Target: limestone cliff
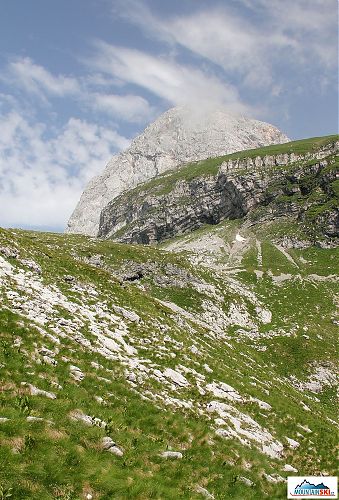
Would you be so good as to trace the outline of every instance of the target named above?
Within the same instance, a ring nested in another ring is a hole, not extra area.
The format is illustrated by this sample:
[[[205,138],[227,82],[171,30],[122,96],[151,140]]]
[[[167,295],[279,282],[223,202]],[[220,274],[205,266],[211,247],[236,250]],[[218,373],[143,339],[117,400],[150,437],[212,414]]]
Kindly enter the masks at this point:
[[[67,232],[86,234],[96,236],[98,232],[100,213],[104,207],[124,190],[133,188],[137,185],[185,163],[267,145],[287,142],[288,138],[275,127],[266,123],[221,111],[201,114],[197,111],[193,112],[185,108],[177,108],[171,109],[159,117],[155,122],[148,126],[144,132],[133,141],[128,149],[120,154],[113,157],[106,167],[102,174],[91,180],[84,192],[68,223]]]
[[[312,139],[243,153],[209,160],[189,165],[153,180],[121,195],[110,202],[101,213],[99,236],[113,238],[122,242],[152,244],[194,230],[205,224],[217,224],[223,220],[241,218],[261,207],[267,207],[261,214],[259,219],[274,218],[292,214],[310,226],[321,223],[321,232],[325,237],[330,238],[338,235],[338,220],[336,179],[338,143],[334,135],[323,139]]]

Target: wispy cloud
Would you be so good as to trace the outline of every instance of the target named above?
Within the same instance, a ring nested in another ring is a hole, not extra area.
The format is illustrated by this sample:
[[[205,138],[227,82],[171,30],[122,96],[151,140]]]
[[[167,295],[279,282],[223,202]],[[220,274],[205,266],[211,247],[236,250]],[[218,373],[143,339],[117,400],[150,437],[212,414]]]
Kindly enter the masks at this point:
[[[80,87],[78,82],[75,78],[63,75],[54,76],[46,69],[42,66],[34,63],[30,58],[26,57],[24,58],[19,58],[9,63],[5,77],[9,81],[13,84],[22,88],[29,92],[38,94],[45,93],[61,97],[72,94],[76,94],[80,92]]]
[[[143,88],[173,105],[191,104],[203,106],[207,104],[210,106],[223,105],[237,111],[245,111],[250,109],[241,100],[235,87],[220,79],[212,73],[208,73],[199,68],[186,64],[180,64],[168,56],[158,57],[142,51],[120,47],[97,41],[95,56],[90,59],[90,66],[118,78],[127,84],[133,84]]]
[[[2,80],[18,88],[22,91],[38,98],[42,104],[49,104],[52,97],[74,98],[85,107],[110,116],[116,120],[122,120],[133,123],[144,123],[154,115],[154,110],[145,98],[138,95],[124,95],[103,92],[103,88],[107,89],[116,83],[115,79],[111,76],[110,82],[101,74],[90,74],[79,78],[63,75],[55,75],[42,66],[37,64],[31,58],[21,58],[10,62],[2,76]]]
[[[154,110],[150,105],[148,101],[142,97],[137,95],[124,95],[95,93],[90,93],[85,96],[85,99],[91,108],[105,114],[131,122],[136,123],[145,121],[145,119],[150,119],[154,114]]]
[[[175,15],[164,18],[157,15],[147,6],[147,2],[132,0],[124,0],[119,9],[114,8],[114,15],[122,17],[142,29],[146,35],[174,46],[179,46],[223,69],[228,77],[233,78],[237,75],[242,78],[238,86],[275,88],[279,80],[283,78],[280,68],[299,73],[309,70],[317,77],[317,69],[332,70],[337,64],[337,44],[333,43],[337,37],[337,0],[316,0],[311,2],[307,0],[241,0],[221,6],[199,8],[187,15]],[[241,5],[247,12],[238,9]]]
[[[257,0],[253,2],[249,0],[240,0],[248,9],[256,12],[260,19],[264,20],[259,26],[268,28],[269,37],[266,46],[270,46],[270,38],[273,32],[282,37],[282,47],[289,43],[293,44],[294,50],[284,55],[291,60],[295,58],[297,63],[310,68],[322,66],[325,70],[336,68],[338,64],[338,29],[337,25],[338,13],[338,0],[332,0],[286,0],[282,2],[278,0]]]

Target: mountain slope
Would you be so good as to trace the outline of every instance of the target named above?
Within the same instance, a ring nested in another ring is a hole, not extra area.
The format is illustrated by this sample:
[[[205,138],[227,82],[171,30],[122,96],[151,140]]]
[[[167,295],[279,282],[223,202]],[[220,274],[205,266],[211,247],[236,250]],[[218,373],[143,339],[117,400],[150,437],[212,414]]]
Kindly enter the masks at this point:
[[[90,181],[83,194],[68,223],[67,232],[85,234],[96,236],[98,231],[100,214],[105,205],[126,189],[130,189],[141,183],[183,163],[217,156],[245,149],[286,142],[288,138],[275,127],[269,124],[229,113],[225,111],[215,111],[208,113],[181,107],[177,107],[169,110],[158,118],[155,122],[148,126],[142,134],[133,140],[130,147],[125,151],[111,159],[102,174]]]
[[[0,230],[0,303],[2,384],[0,429],[3,496],[21,499],[80,498],[121,499],[233,498],[238,499],[286,498],[285,476],[298,473],[308,475],[335,474],[336,419],[335,384],[336,341],[335,296],[338,290],[338,262],[336,249],[312,246],[300,223],[292,218],[286,217],[245,228],[241,219],[221,223],[166,242],[166,248],[126,245],[75,235],[62,235]],[[302,248],[289,249],[284,243],[296,237]]]
[[[326,240],[338,235],[339,222],[338,203],[338,182],[337,178],[339,145],[338,136],[320,137],[236,153],[185,165],[174,171],[168,172],[131,190],[127,190],[108,204],[102,211],[100,219],[99,236],[113,238],[121,242],[154,243],[198,228],[204,224],[216,224],[223,220],[244,217],[250,223],[261,223],[260,209],[266,219],[269,215],[271,219],[293,213],[308,229],[311,238],[319,238],[319,232]]]

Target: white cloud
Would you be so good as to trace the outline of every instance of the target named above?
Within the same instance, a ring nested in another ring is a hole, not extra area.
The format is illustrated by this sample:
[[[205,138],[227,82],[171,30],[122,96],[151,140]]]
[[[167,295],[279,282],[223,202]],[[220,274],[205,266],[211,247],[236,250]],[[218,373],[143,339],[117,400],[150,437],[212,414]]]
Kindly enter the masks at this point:
[[[125,4],[121,14],[139,26],[149,35],[172,44],[178,44],[203,57],[229,71],[236,71],[242,74],[257,66],[260,55],[258,52],[260,47],[266,40],[265,34],[258,33],[252,25],[245,19],[239,17],[225,9],[213,7],[212,9],[197,11],[185,16],[176,16],[165,19],[157,17],[142,3],[131,0]],[[262,69],[266,68],[266,63]]]
[[[282,2],[279,0],[238,0],[251,10],[257,12],[261,15],[263,14],[271,23],[273,19],[276,25],[279,25],[279,31],[287,31],[288,28],[291,36],[296,36],[296,31],[301,30],[314,33],[320,33],[327,29],[333,29],[336,24],[336,14],[338,9],[337,0],[312,0],[312,3],[308,0],[285,0]]]
[[[298,64],[306,65],[312,70],[312,65],[321,66],[325,69],[332,69],[337,67],[338,61],[338,30],[337,26],[338,10],[338,0],[286,0],[282,2],[279,0],[257,0],[253,2],[246,0],[242,0],[251,10],[259,11],[270,27],[270,33],[274,32],[281,36],[286,40],[292,42],[295,50],[285,56],[297,59]]]
[[[337,18],[336,13],[338,8],[337,0],[275,0],[242,0],[217,7],[198,9],[187,15],[162,18],[153,13],[143,1],[124,0],[120,10],[114,10],[115,15],[120,16],[142,28],[147,35],[170,44],[182,47],[222,68],[228,76],[242,78],[239,83],[252,88],[264,87],[275,87],[281,77],[280,67],[285,66],[284,72],[289,70],[297,73],[314,69],[314,78],[318,75],[316,68],[333,71],[337,63]],[[238,7],[242,5],[250,9],[245,12]]]
[[[9,82],[20,88],[29,94],[35,94],[43,104],[48,104],[50,95],[64,98],[69,97],[75,98],[89,109],[129,122],[144,122],[153,116],[154,110],[145,98],[137,95],[123,95],[102,93],[102,89],[122,82],[119,82],[111,76],[110,81],[101,74],[89,74],[84,77],[76,78],[63,75],[54,75],[42,66],[35,63],[29,58],[21,58],[9,63],[7,70],[2,78],[5,82]]]
[[[222,81],[215,76],[193,66],[179,64],[168,57],[157,57],[138,50],[115,46],[102,42],[96,42],[97,53],[90,62],[91,66],[103,72],[110,73],[113,77],[117,77],[126,83],[130,83],[140,86],[174,105],[190,104],[203,107],[207,105],[212,107],[221,104],[237,111],[244,111],[249,109],[241,102],[237,91],[234,86]]]
[[[7,79],[8,77],[12,83],[25,89],[26,91],[39,94],[43,91],[56,96],[62,97],[71,94],[76,94],[80,92],[80,87],[78,82],[75,78],[63,75],[54,76],[47,70],[43,67],[34,63],[29,57],[17,59],[9,63]]]
[[[153,116],[154,112],[153,108],[150,105],[147,100],[137,95],[126,95],[106,94],[94,93],[88,95],[88,103],[91,108],[98,111],[112,116],[116,118],[120,118],[129,122],[143,122],[147,119],[149,119]]]
[[[16,112],[12,112],[0,118],[1,134],[0,141],[0,223],[4,226],[31,225],[63,228],[69,216],[74,208],[87,181],[101,171],[106,162],[110,159],[113,153],[128,146],[129,141],[114,131],[72,117],[55,137],[46,138],[46,127],[38,123],[32,123]]]

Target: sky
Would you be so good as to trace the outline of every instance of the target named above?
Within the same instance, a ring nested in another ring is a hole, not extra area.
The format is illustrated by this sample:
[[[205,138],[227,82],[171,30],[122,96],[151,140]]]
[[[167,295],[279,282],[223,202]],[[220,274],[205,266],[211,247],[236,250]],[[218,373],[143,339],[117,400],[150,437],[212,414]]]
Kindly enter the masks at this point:
[[[338,0],[18,0],[0,0],[0,226],[62,231],[88,181],[102,171],[111,156],[126,148],[132,139],[165,110],[177,105],[223,108],[274,124],[293,139],[338,133]]]

